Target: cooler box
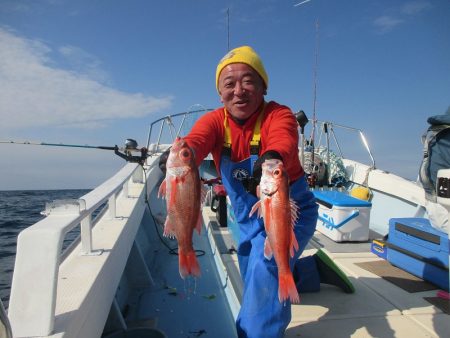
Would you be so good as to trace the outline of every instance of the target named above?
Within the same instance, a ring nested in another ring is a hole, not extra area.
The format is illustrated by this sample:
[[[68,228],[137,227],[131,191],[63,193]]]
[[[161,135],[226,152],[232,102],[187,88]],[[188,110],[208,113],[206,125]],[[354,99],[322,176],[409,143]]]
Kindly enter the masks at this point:
[[[316,230],[320,232],[336,242],[351,241],[368,241],[369,237],[369,228],[371,203],[366,201],[355,198],[345,193],[337,191],[313,191],[316,201],[319,205],[319,213]]]
[[[388,253],[388,261],[392,264],[416,276],[424,279],[446,290],[449,290],[449,243],[447,234],[432,227],[428,219],[420,218],[394,218],[389,220]]]

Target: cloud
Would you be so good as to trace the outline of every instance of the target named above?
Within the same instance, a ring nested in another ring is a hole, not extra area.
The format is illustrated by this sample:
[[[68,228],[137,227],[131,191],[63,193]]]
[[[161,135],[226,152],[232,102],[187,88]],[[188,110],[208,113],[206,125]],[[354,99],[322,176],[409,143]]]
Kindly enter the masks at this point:
[[[379,17],[374,20],[374,24],[377,29],[378,33],[385,33],[390,31],[396,27],[404,22],[404,20],[390,16],[383,16]]]
[[[407,22],[420,13],[433,7],[429,1],[421,0],[417,0],[415,1],[411,1],[406,3],[400,8],[393,9],[391,15],[384,15],[377,18],[373,21],[373,25],[374,25],[378,33],[384,34],[391,31],[398,26]]]
[[[111,82],[107,73],[101,69],[101,61],[97,57],[93,55],[88,53],[82,49],[75,46],[66,45],[59,48],[58,47],[58,51],[63,57],[72,70],[74,70],[81,75],[82,73],[91,79],[96,80],[102,83],[107,83]]]
[[[101,62],[95,57],[75,46],[62,46],[56,51],[43,42],[38,40],[27,39],[10,30],[0,27],[0,103],[0,129],[18,129],[30,127],[51,126],[61,126],[79,128],[85,126],[102,126],[115,119],[134,118],[146,116],[150,114],[170,107],[173,97],[169,96],[161,97],[155,97],[139,93],[126,93],[108,86],[103,82],[108,82],[108,75],[100,69]],[[72,68],[66,69],[56,66],[57,62],[54,56],[58,51],[60,56],[64,56],[67,63]]]
[[[430,2],[426,1],[422,1],[418,0],[419,1],[414,1],[406,3],[403,7],[402,6],[401,12],[406,15],[414,15],[428,9],[432,8],[432,6]]]

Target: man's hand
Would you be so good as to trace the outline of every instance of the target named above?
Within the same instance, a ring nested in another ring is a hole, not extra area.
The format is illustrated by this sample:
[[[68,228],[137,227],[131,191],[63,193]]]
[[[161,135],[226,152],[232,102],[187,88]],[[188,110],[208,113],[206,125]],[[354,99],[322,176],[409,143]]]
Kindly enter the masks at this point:
[[[170,146],[168,149],[161,154],[159,162],[159,167],[161,171],[165,174],[166,172],[166,165],[170,152]]]
[[[247,190],[251,193],[256,196],[256,189],[260,182],[262,173],[262,164],[263,164],[265,160],[272,159],[277,159],[282,161],[282,157],[281,156],[278,152],[271,150],[269,150],[259,157],[255,163],[254,163],[252,176],[249,180],[248,184],[248,188]]]

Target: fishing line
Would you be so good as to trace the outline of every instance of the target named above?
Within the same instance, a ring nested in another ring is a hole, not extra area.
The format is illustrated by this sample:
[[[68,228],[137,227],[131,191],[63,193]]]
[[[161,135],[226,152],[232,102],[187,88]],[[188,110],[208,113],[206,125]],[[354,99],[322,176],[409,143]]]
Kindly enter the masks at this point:
[[[156,218],[155,218],[150,206],[147,194],[147,172],[143,165],[141,163],[141,166],[144,172],[144,176],[145,198],[145,202],[148,209],[151,217],[152,217],[155,228],[155,230],[160,240],[164,246],[168,249],[170,254],[173,255],[178,255],[178,246],[173,248],[170,247],[166,242],[161,235],[159,231],[157,222]],[[196,257],[199,257],[205,255],[205,251],[203,250],[194,250],[195,254],[196,252]]]
[[[170,254],[173,255],[178,255],[178,247],[172,248],[170,247],[162,237],[159,231],[157,221],[151,209],[151,207],[149,203],[147,192],[148,188],[147,179],[147,172],[144,166],[142,165],[140,166],[142,167],[144,174],[144,178],[145,198],[145,203],[149,212],[151,217],[152,217],[155,228],[155,230],[162,244],[168,249]]]

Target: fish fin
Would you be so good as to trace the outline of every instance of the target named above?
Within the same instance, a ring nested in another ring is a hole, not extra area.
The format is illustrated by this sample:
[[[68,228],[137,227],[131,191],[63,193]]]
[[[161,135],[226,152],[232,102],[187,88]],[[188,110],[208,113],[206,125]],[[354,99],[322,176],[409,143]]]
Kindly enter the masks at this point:
[[[170,222],[168,217],[167,217],[164,225],[164,229],[163,236],[165,237],[174,238],[175,236],[175,228],[171,222]]]
[[[192,275],[198,277],[201,275],[200,269],[196,255],[194,251],[184,252],[180,251],[178,255],[179,255],[179,271],[180,275],[184,280],[188,275]]]
[[[171,179],[170,190],[169,203],[169,207],[173,207],[175,205],[176,201],[175,202],[177,191],[177,185],[178,181],[177,177],[172,177]]]
[[[299,247],[298,242],[295,236],[293,229],[292,228],[291,234],[290,251],[290,256],[291,258],[294,257],[295,251],[298,251]]]
[[[268,260],[272,259],[273,255],[273,252],[269,241],[267,237],[266,237],[264,245],[264,257]]]
[[[257,212],[258,217],[261,217],[261,213],[260,210],[261,206],[261,202],[259,199],[252,207],[250,213],[249,212],[249,217],[251,217],[257,210],[258,214]]]
[[[293,278],[292,273],[288,272],[282,273],[279,272],[279,288],[278,293],[279,301],[282,303],[289,299],[291,303],[298,304],[300,303],[300,297],[294,281]]]
[[[164,179],[161,184],[158,191],[158,198],[162,198],[165,199],[166,195],[166,179]]]
[[[270,232],[271,230],[271,223],[270,225],[271,217],[271,200],[270,198],[266,198],[264,201],[264,223],[266,232]]]
[[[294,226],[298,219],[299,215],[299,208],[295,201],[291,199],[290,200],[291,218],[291,222],[293,227]]]

